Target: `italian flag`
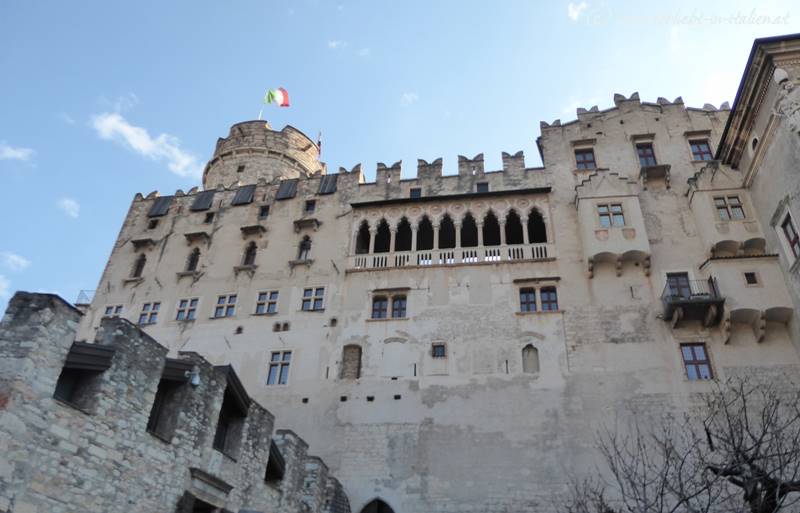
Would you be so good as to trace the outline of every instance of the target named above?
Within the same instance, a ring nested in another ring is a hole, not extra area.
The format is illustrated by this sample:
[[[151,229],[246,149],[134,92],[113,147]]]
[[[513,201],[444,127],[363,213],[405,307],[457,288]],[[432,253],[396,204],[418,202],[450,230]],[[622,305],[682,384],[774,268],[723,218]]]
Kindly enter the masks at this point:
[[[264,99],[264,103],[269,104],[276,103],[280,107],[290,107],[288,92],[283,88],[269,89],[266,94]]]

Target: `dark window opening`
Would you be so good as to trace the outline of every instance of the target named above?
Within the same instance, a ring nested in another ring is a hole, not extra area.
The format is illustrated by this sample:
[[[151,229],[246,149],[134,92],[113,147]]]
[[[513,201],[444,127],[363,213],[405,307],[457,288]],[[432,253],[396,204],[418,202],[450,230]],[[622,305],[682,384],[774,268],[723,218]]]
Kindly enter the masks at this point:
[[[160,219],[150,219],[148,223],[147,229],[151,230],[156,228],[158,226],[159,220]]]
[[[443,343],[433,343],[431,349],[431,356],[434,358],[446,358],[446,345]]]
[[[796,259],[800,256],[800,237],[789,214],[787,213],[781,225],[784,235],[792,253]]]
[[[373,296],[371,318],[376,319],[382,319],[387,317],[388,305],[388,300],[386,296]]]
[[[371,235],[370,234],[368,222],[363,220],[360,226],[356,237],[356,241],[355,254],[364,254],[369,253]]]
[[[484,246],[496,246],[500,245],[500,228],[498,220],[494,213],[490,210],[484,218],[483,231],[483,242]]]
[[[385,253],[390,251],[391,235],[389,226],[386,220],[382,219],[378,226],[375,238],[374,253]]]
[[[245,168],[245,165],[239,165],[237,168],[237,173],[241,173],[244,172]]]
[[[462,221],[461,232],[461,247],[478,247],[478,232],[477,225],[473,216],[469,213],[467,213]]]
[[[476,184],[476,192],[479,193],[485,193],[489,192],[489,186],[488,182],[480,182]]]
[[[246,247],[243,257],[242,262],[242,266],[254,266],[256,260],[257,250],[256,243],[251,241]]]
[[[523,236],[523,230],[520,218],[516,212],[512,208],[506,217],[505,230],[506,244],[513,245],[522,244],[524,243]]]
[[[441,249],[448,249],[456,247],[456,232],[455,226],[450,216],[446,214],[440,222],[438,247]]]
[[[144,268],[145,267],[147,258],[144,254],[140,254],[137,258],[134,264],[131,275],[132,278],[139,278],[142,276]]]
[[[289,324],[288,322],[284,322],[281,327],[281,330],[284,331],[289,331]]]
[[[527,230],[528,228],[529,241],[532,243],[547,243],[547,238],[546,227],[542,216],[537,209],[532,209],[529,216]]]
[[[581,149],[575,150],[576,165],[578,170],[592,170],[596,168],[595,159],[593,149],[589,148],[587,149]]]
[[[83,411],[89,411],[93,405],[102,384],[102,373],[110,367],[115,350],[111,347],[98,344],[91,344],[75,342],[70,349],[56,384],[53,397]]]
[[[653,147],[651,143],[642,143],[636,145],[637,152],[639,159],[641,167],[651,166],[655,166],[657,163],[654,153]]]
[[[431,221],[427,216],[423,216],[418,225],[417,236],[417,250],[429,250],[433,249],[433,227]]]
[[[263,220],[267,218],[268,217],[270,208],[269,205],[261,205],[259,209],[258,218]]]
[[[215,215],[215,213],[213,212],[207,212],[205,215],[204,219],[204,223],[207,224],[209,224],[213,222]]]
[[[705,343],[691,343],[689,344],[681,344],[681,352],[687,376],[689,380],[709,380],[713,378],[710,362],[708,357]]]
[[[407,299],[405,295],[400,295],[392,297],[392,318],[405,318],[407,313]]]
[[[309,259],[311,247],[311,240],[309,236],[304,236],[302,240],[299,245],[298,252],[298,260],[304,261]]]
[[[213,442],[213,448],[235,459],[242,442],[244,424],[247,415],[247,411],[235,397],[229,384],[225,391],[222,406],[219,414],[217,426]]]
[[[305,202],[304,211],[307,214],[314,213],[316,208],[316,201],[314,200],[308,200]]]
[[[411,188],[410,191],[410,198],[414,199],[422,197],[421,196],[421,188]]]
[[[197,270],[198,265],[200,256],[200,248],[194,248],[190,253],[188,257],[186,262],[185,271],[189,272],[193,272]]]
[[[407,218],[403,217],[398,224],[397,229],[395,243],[395,251],[410,251],[412,248],[412,233],[411,226]]]
[[[269,456],[265,474],[265,481],[268,483],[275,483],[280,481],[283,479],[285,472],[285,461],[276,444],[271,440],[270,445]],[[308,399],[304,398],[302,403],[307,403]]]
[[[520,312],[534,312],[537,310],[536,305],[536,292],[535,288],[520,288]]]
[[[174,433],[183,400],[183,392],[185,389],[185,382],[161,379],[159,383],[153,404],[150,413],[147,425],[147,431],[157,436],[163,440],[169,443]]]
[[[758,280],[757,276],[755,272],[745,272],[744,274],[745,280],[748,285],[751,285],[758,284]]]

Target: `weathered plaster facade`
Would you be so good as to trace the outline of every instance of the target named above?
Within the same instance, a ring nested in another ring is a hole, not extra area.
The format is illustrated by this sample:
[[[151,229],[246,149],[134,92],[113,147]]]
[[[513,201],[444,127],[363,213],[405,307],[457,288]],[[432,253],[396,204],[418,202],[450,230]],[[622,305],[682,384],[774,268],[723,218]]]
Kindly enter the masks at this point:
[[[797,206],[798,138],[794,88],[771,82],[772,71],[758,75],[767,91],[766,105],[779,104],[783,117],[737,98],[733,118],[728,107],[687,108],[681,99],[644,102],[637,95],[615,95],[612,109],[578,109],[576,121],[543,123],[538,143],[544,167],[527,168],[522,153],[503,154],[503,170],[486,171],[483,156],[459,157],[457,175],[443,176],[441,160],[418,162],[416,179],[401,178],[401,164],[378,165],[375,183],[366,183],[359,165],[332,175],[317,159],[317,147],[293,127],[274,132],[263,120],[236,124],[218,147],[204,174],[205,191],[178,192],[168,200],[156,193],[135,196],[94,298],[80,326],[79,338],[92,340],[108,308],[134,322],[158,301],[158,320],[142,328],[171,350],[197,352],[216,364],[231,364],[253,396],[277,415],[277,426],[291,426],[341,481],[355,512],[379,497],[397,513],[551,511],[553,494],[563,492],[568,473],[592,463],[594,431],[606,421],[684,408],[708,383],[689,379],[680,344],[703,344],[715,379],[753,371],[765,375],[798,370],[798,267],[774,228],[775,209]],[[746,150],[728,156],[728,147],[769,123],[778,125],[754,168]],[[794,37],[779,45],[790,85],[799,80]],[[697,140],[707,143],[707,156],[692,153]],[[280,376],[287,351],[291,355],[284,384]],[[192,320],[181,306],[197,300]],[[591,150],[593,166],[576,159]],[[745,131],[738,116],[754,117]],[[654,160],[641,159],[650,150]]]

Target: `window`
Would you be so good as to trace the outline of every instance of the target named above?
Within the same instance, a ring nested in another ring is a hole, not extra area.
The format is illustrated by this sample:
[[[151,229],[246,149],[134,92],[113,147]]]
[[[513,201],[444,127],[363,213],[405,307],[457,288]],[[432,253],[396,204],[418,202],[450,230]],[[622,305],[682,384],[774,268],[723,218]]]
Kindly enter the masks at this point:
[[[259,209],[258,218],[263,220],[267,218],[268,217],[270,208],[269,205],[261,205]]]
[[[259,292],[257,298],[255,314],[270,314],[277,313],[277,309],[278,291],[270,291],[268,292]]]
[[[198,298],[191,298],[189,299],[182,299],[179,301],[176,316],[176,321],[185,321],[194,320],[196,316],[196,311],[199,300]]]
[[[256,257],[257,253],[257,248],[255,242],[251,242],[246,246],[242,261],[242,266],[255,266]]]
[[[592,170],[596,168],[595,158],[594,154],[593,149],[590,148],[586,149],[581,149],[575,150],[576,165],[578,170]]]
[[[103,317],[119,317],[122,313],[123,309],[123,305],[113,305],[111,306],[106,306]]]
[[[305,236],[300,243],[298,250],[298,260],[303,261],[309,259],[311,246],[311,241],[309,236]]]
[[[446,358],[446,345],[443,343],[433,343],[431,349],[431,356],[434,358]]]
[[[720,196],[718,197],[714,197],[714,203],[718,213],[719,218],[722,220],[740,220],[745,218],[745,214],[739,196]]]
[[[242,173],[245,169],[245,165],[239,165],[237,168],[237,173]]]
[[[316,288],[308,288],[304,289],[301,307],[303,311],[322,311],[323,309],[324,287],[320,287]]]
[[[407,311],[407,299],[405,295],[400,295],[392,297],[392,318],[405,318]]]
[[[387,317],[388,301],[387,296],[377,296],[373,297],[371,318],[376,319],[383,319]]]
[[[213,222],[215,214],[214,212],[207,212],[205,215],[204,219],[204,223],[207,224],[209,224]]]
[[[604,204],[602,205],[598,205],[598,214],[601,227],[608,228],[614,226],[624,226],[625,224],[623,209],[621,204]]]
[[[268,372],[267,385],[285,385],[288,381],[289,368],[291,359],[291,351],[278,351],[276,352],[272,352]]]
[[[713,378],[710,362],[707,355],[706,345],[703,343],[692,343],[688,344],[681,344],[681,352],[688,379],[693,381],[696,380],[708,380]]]
[[[669,293],[671,297],[691,298],[692,294],[688,273],[667,273],[667,285],[669,289]]]
[[[708,140],[693,140],[689,142],[694,161],[708,161],[713,160],[713,157]]]
[[[520,288],[520,312],[534,312],[537,310],[536,305],[536,292],[534,288]]]
[[[555,287],[543,287],[540,291],[540,295],[541,307],[542,311],[558,311],[557,292]]]
[[[138,325],[148,325],[157,323],[158,314],[160,307],[160,302],[153,302],[151,303],[144,303],[143,307],[138,320]]]
[[[410,191],[410,195],[409,197],[413,199],[420,198],[421,196],[421,188],[411,188]]]
[[[234,293],[233,295],[222,295],[218,296],[218,300],[214,312],[214,318],[231,317],[235,315],[235,308],[237,297]]]
[[[91,344],[79,342],[75,342],[70,349],[56,384],[53,397],[84,411],[93,409],[97,396],[97,392],[100,385],[100,377],[104,371],[110,368],[115,351],[112,347],[96,344]]]
[[[146,430],[150,433],[169,443],[174,432],[180,412],[181,404],[183,398],[184,382],[167,379],[162,378],[159,382],[154,400],[148,420]]]
[[[652,144],[650,143],[642,143],[636,145],[637,152],[639,159],[641,167],[651,166],[655,166],[657,164]]]
[[[155,229],[158,225],[159,220],[157,219],[153,219],[149,220],[147,228],[149,230]]]
[[[758,277],[756,273],[754,272],[745,272],[744,275],[745,281],[747,285],[754,285],[758,284]]]
[[[285,472],[285,461],[277,446],[274,441],[270,442],[269,456],[264,480],[269,484],[275,484],[283,479]],[[308,398],[304,398],[304,402],[307,402]]]
[[[190,253],[188,257],[186,262],[185,271],[189,272],[193,272],[197,270],[198,265],[200,256],[200,248],[194,248]]]
[[[236,394],[232,391],[232,387],[228,383],[224,396],[218,419],[218,422],[213,442],[213,448],[231,457],[235,457],[242,443],[244,425],[247,414],[247,410],[241,399],[237,399]]]
[[[531,344],[527,344],[522,351],[522,363],[523,373],[538,373],[540,369],[540,365],[538,349]]]
[[[342,357],[341,379],[357,379],[360,377],[360,373],[362,350],[359,345],[344,345]]]
[[[308,214],[315,212],[316,206],[316,201],[314,200],[307,200],[305,203],[304,211],[307,215]]]
[[[137,258],[134,264],[131,275],[132,278],[139,278],[142,276],[144,268],[146,264],[146,257],[144,254],[140,254]]]
[[[476,191],[479,193],[485,193],[489,192],[489,184],[486,182],[481,182],[476,184]]]
[[[800,257],[800,238],[794,225],[791,216],[787,213],[781,225],[785,238],[794,257],[796,258]]]

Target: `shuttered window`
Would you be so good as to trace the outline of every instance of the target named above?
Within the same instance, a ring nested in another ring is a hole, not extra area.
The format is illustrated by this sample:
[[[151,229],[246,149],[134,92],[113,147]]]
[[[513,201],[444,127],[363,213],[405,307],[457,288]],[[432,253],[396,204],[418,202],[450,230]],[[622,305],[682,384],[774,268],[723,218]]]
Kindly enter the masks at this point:
[[[174,196],[163,196],[156,199],[148,213],[148,217],[159,217],[163,216],[167,214],[170,206]]]
[[[295,197],[297,190],[298,179],[291,179],[289,180],[285,180],[281,182],[276,196],[276,200],[289,199]]]
[[[251,203],[253,199],[256,186],[254,185],[247,185],[239,188],[232,202],[232,205],[243,205]]]
[[[207,210],[212,207],[215,191],[211,190],[201,192],[197,195],[193,203],[190,208],[191,211],[203,211]]]
[[[318,194],[331,194],[337,191],[337,184],[338,174],[333,174],[331,175],[325,175],[322,177],[318,191]]]

